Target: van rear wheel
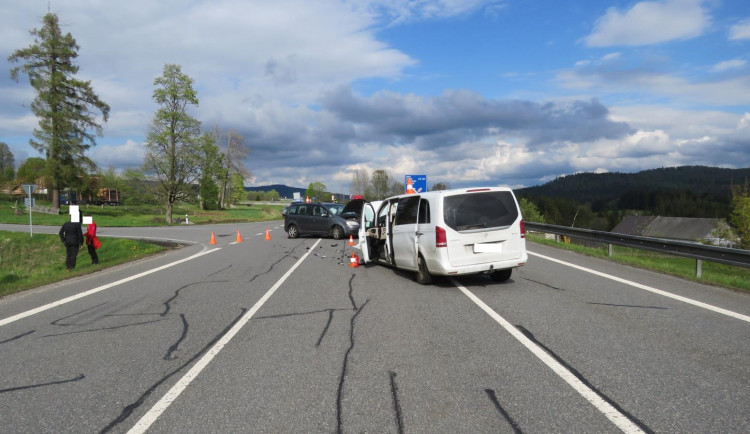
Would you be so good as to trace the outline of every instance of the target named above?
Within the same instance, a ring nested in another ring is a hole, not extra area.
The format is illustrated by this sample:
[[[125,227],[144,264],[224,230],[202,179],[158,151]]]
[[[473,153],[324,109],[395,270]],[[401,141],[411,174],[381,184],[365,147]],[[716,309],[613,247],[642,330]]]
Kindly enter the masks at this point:
[[[299,230],[296,225],[292,224],[287,229],[288,234],[289,238],[297,238],[299,235]]]
[[[512,268],[508,268],[510,269],[506,269],[495,271],[491,273],[490,274],[491,279],[496,282],[504,282],[508,280],[511,276],[512,272]]]
[[[417,261],[418,269],[417,273],[416,278],[417,283],[424,285],[430,284],[432,281],[432,276],[430,275],[424,260],[420,254]]]

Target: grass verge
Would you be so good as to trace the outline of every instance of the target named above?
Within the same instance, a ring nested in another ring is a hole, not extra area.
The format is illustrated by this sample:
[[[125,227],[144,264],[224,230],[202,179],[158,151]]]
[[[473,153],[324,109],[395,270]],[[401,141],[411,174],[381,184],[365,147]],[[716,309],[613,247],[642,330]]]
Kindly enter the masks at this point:
[[[85,247],[79,251],[76,268],[68,272],[65,268],[65,248],[57,235],[37,234],[32,237],[26,232],[14,232],[0,231],[0,297],[27,289],[86,274],[151,255],[165,249],[165,247],[147,242],[115,238],[100,238],[103,246],[97,250],[99,258],[99,265],[93,265]]]
[[[693,259],[663,254],[655,252],[619,246],[613,246],[613,257],[608,256],[608,247],[605,243],[599,248],[569,243],[560,243],[553,240],[549,240],[540,235],[534,234],[528,234],[528,239],[537,243],[567,250],[589,256],[596,257],[636,267],[664,273],[700,283],[747,291],[750,291],[750,269],[703,261],[701,278],[696,277],[696,261]]]
[[[273,205],[260,204],[242,205],[230,209],[213,211],[200,210],[197,206],[189,204],[179,204],[174,207],[172,217],[176,224],[183,224],[187,215],[190,224],[253,222],[284,219],[281,212],[284,208],[285,204]],[[84,215],[91,215],[99,226],[121,227],[167,226],[164,207],[143,205],[135,206],[107,206],[81,205],[80,210]],[[21,224],[29,224],[29,213],[16,214],[16,203],[8,200],[0,200],[0,223]],[[47,214],[32,210],[31,220],[33,225],[45,225],[60,226],[70,219],[68,206],[61,206],[59,215]],[[39,201],[40,206],[49,206]]]

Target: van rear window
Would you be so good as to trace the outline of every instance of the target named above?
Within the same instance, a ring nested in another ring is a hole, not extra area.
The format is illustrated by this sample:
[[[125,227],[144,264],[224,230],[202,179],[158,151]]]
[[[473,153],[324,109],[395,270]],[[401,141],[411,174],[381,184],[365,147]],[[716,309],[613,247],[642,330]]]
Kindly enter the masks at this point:
[[[516,204],[511,192],[505,191],[491,191],[492,192],[455,195],[444,197],[443,208],[444,220],[446,225],[457,231],[490,228],[497,228],[510,226],[518,217],[518,212]]]

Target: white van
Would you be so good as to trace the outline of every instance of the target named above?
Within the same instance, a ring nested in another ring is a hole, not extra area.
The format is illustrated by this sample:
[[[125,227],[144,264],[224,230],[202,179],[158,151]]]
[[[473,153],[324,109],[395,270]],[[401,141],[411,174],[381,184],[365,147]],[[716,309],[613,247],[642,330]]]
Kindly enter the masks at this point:
[[[363,206],[359,231],[359,245],[364,263],[376,261],[403,269],[417,271],[416,281],[422,284],[430,284],[433,275],[449,276],[482,273],[488,274],[495,281],[502,282],[509,279],[513,268],[523,266],[527,261],[524,224],[518,203],[511,189],[502,187],[457,189],[396,196],[382,201],[367,202]]]

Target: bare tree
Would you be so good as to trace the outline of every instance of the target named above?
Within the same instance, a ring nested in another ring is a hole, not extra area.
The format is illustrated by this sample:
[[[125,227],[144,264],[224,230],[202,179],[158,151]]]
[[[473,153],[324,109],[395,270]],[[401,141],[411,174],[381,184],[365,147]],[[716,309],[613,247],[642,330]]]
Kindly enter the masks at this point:
[[[222,158],[221,168],[218,172],[219,188],[219,201],[222,207],[227,207],[228,197],[228,192],[233,174],[238,174],[244,179],[248,179],[251,175],[250,171],[245,167],[244,161],[250,153],[250,149],[244,142],[244,137],[235,130],[229,130],[224,132],[216,125],[213,130],[216,137],[216,142],[220,146]]]
[[[350,194],[354,195],[359,194],[368,197],[370,196],[369,192],[370,188],[370,176],[368,170],[365,168],[356,168],[352,176],[352,180],[350,186]]]

